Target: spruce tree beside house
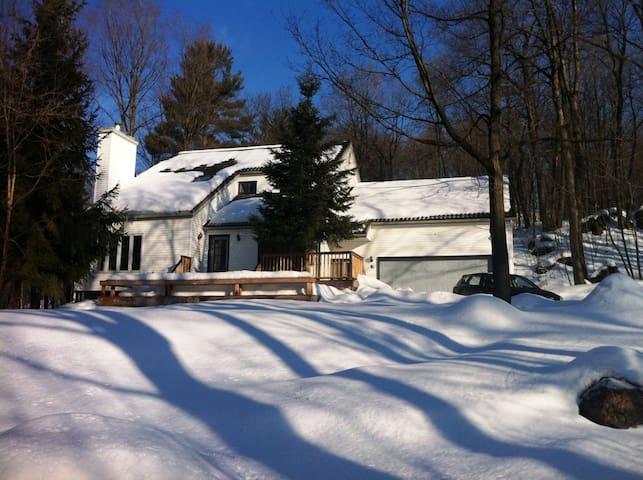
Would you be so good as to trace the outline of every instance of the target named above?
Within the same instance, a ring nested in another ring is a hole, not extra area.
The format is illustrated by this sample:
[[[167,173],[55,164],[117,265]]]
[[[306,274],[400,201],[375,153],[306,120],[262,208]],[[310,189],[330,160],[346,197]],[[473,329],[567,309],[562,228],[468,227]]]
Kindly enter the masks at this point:
[[[320,86],[319,81],[311,74],[305,74],[297,80],[302,98],[296,106],[288,110],[276,127],[276,138],[281,147],[273,152],[275,159],[266,163],[263,168],[273,191],[263,193],[263,204],[259,210],[261,216],[255,216],[252,220],[254,231],[259,244],[260,253],[302,254],[318,250],[322,242],[335,243],[352,237],[357,224],[349,215],[345,215],[353,200],[348,179],[350,171],[342,170],[337,145],[325,142],[327,132],[331,122],[330,118],[322,117],[312,101]]]

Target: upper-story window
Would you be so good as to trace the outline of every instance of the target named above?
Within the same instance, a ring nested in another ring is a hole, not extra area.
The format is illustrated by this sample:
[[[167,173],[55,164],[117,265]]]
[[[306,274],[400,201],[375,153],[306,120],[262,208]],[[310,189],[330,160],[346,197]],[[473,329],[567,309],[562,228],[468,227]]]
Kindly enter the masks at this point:
[[[238,183],[239,187],[238,193],[239,197],[256,195],[257,191],[257,181],[241,181]]]

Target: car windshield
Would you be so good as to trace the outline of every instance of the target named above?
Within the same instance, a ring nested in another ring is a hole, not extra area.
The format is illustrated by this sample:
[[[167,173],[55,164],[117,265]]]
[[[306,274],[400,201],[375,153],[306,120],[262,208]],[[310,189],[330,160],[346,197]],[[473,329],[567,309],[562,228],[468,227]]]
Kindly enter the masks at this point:
[[[469,278],[467,283],[472,286],[477,286],[481,284],[481,276],[479,275],[471,275]]]
[[[531,288],[529,289],[539,288],[534,283],[523,277],[517,276],[513,276],[512,279],[512,285],[517,288]]]

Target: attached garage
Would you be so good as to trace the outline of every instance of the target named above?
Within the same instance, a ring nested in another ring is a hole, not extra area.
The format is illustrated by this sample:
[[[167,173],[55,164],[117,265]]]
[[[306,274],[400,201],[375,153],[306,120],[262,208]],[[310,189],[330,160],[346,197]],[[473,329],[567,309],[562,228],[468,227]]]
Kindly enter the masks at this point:
[[[491,250],[488,178],[484,177],[458,177],[443,179],[429,179],[360,183],[353,189],[356,199],[350,213],[364,225],[363,235],[338,247],[338,249],[349,249],[365,258],[365,274],[378,279],[396,288],[410,288],[417,292],[451,291],[462,274],[491,271]],[[507,243],[511,272],[513,252],[512,219],[507,215]],[[507,183],[505,189],[505,206],[508,213],[510,207]]]
[[[491,256],[461,256],[459,257],[383,257],[378,259],[377,270],[377,275],[379,279],[396,288],[410,288],[416,291],[450,291],[462,275],[468,273],[490,271]]]

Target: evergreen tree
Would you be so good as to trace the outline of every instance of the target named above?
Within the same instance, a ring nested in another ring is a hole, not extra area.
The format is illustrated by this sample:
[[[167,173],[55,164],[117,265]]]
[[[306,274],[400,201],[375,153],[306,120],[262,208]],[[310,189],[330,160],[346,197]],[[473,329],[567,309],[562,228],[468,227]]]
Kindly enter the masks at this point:
[[[87,42],[84,34],[75,28],[74,24],[82,3],[74,0],[43,0],[33,4],[33,18],[21,20],[22,28],[10,37],[11,44],[2,50],[2,94],[4,100],[10,99],[12,108],[3,109],[0,119],[3,129],[0,139],[2,170],[6,178],[0,190],[4,199],[0,213],[3,228],[0,279],[2,287],[0,306],[22,306],[26,302],[17,300],[30,290],[33,303],[39,304],[42,295],[56,301],[64,299],[74,283],[89,273],[92,263],[107,253],[109,241],[120,233],[123,215],[111,208],[112,191],[95,204],[91,205],[88,187],[92,178],[92,165],[87,152],[94,151],[96,134],[91,106],[93,88],[84,71],[82,61]],[[5,69],[12,66],[11,75]]]
[[[240,72],[232,73],[233,58],[230,49],[213,41],[198,40],[187,47],[183,55],[180,74],[172,76],[169,94],[162,96],[160,100],[164,118],[145,139],[145,146],[156,162],[184,150],[200,149],[237,144],[247,136],[251,129],[252,118],[244,113],[245,101],[238,97],[243,87],[243,80]]]
[[[341,215],[348,210],[353,199],[348,181],[350,171],[340,170],[341,164],[336,145],[325,143],[326,134],[331,122],[330,118],[321,116],[312,99],[319,89],[320,84],[312,74],[308,73],[298,79],[301,97],[299,104],[287,111],[276,128],[276,137],[281,147],[274,152],[275,159],[264,165],[264,171],[274,191],[263,193],[263,204],[260,210],[261,217],[257,216],[252,219],[253,227],[262,253],[304,253],[317,250],[321,241],[334,243],[351,237],[356,224],[349,215]]]

